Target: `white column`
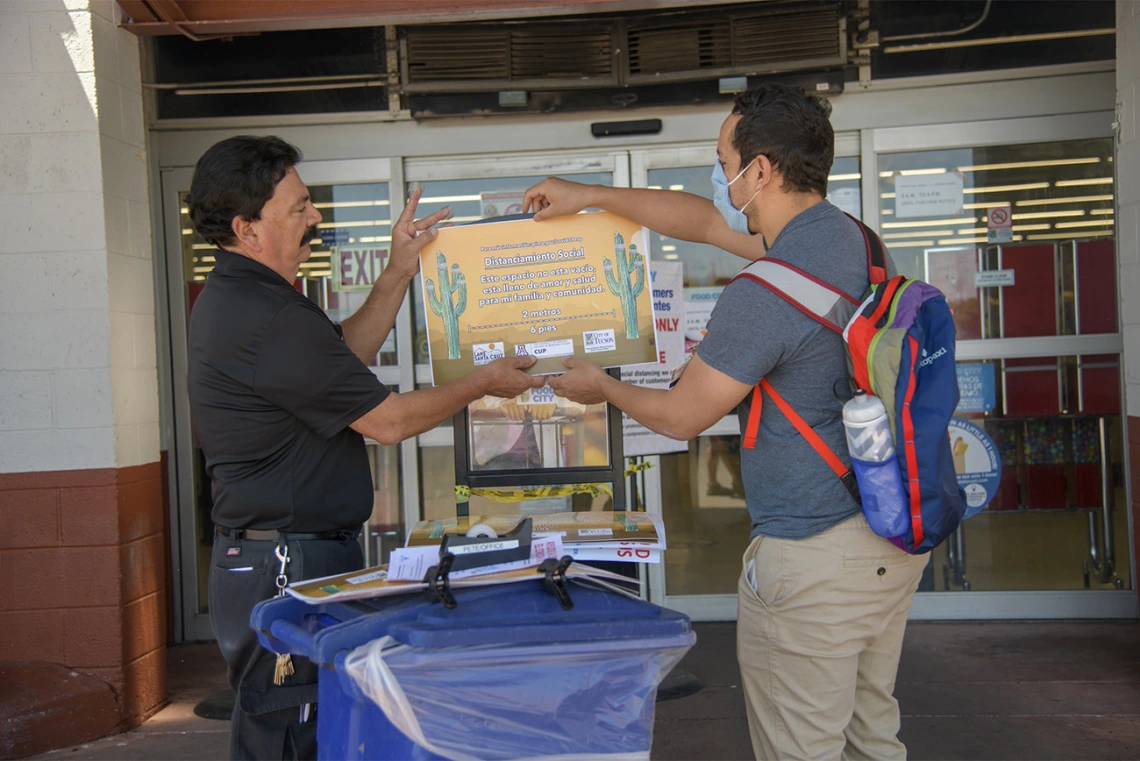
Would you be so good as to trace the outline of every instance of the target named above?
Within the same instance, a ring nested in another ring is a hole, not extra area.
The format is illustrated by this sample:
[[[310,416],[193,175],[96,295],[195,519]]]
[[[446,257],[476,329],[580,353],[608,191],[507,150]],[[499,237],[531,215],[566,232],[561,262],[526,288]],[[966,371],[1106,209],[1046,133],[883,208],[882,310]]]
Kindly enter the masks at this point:
[[[138,39],[117,27],[119,7],[110,0],[24,0],[0,4],[0,233],[0,473],[125,467],[157,461],[159,444],[151,241]]]

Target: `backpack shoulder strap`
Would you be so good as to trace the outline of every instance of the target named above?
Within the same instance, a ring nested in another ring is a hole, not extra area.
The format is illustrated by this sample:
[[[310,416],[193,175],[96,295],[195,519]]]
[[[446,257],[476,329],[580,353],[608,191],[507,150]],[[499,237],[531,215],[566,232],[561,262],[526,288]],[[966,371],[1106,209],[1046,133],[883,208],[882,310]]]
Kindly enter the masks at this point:
[[[852,215],[846,215],[857,224],[863,236],[867,253],[868,278],[871,284],[875,285],[887,281],[886,250],[882,241],[876,233],[868,227],[860,220]]]
[[[833,471],[856,501],[862,503],[853,469],[847,467],[829,446],[774,388],[769,381],[763,378],[754,389],[746,427],[743,433],[743,446],[747,449],[754,449],[758,433],[764,394],[768,394],[798,432]]]
[[[859,305],[857,301],[833,286],[784,261],[772,259],[759,259],[748,266],[735,276],[733,280],[750,280],[763,286],[780,297],[807,316],[837,333],[841,333]]]

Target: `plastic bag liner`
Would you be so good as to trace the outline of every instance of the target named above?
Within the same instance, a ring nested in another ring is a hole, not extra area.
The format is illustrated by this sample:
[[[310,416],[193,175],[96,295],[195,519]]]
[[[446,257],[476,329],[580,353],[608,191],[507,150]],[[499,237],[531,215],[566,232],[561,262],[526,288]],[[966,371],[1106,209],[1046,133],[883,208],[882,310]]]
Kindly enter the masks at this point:
[[[677,637],[524,645],[499,645],[426,649],[403,645],[386,636],[356,648],[344,659],[344,669],[362,693],[381,709],[386,718],[412,741],[436,756],[454,761],[528,761],[532,759],[575,759],[605,761],[649,761],[657,686],[696,640],[691,632],[681,647]]]

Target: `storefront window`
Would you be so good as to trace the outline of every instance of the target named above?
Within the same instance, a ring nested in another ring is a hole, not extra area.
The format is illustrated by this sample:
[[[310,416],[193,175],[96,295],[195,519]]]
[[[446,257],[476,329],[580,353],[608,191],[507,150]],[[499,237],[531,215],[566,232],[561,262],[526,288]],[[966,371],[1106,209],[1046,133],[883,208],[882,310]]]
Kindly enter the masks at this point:
[[[1010,206],[1012,221],[1011,239],[1002,243],[1032,245],[1034,252],[1023,255],[1044,268],[1054,267],[1049,253],[1056,245],[1071,241],[1112,238],[1114,221],[1112,147],[1110,138],[885,154],[879,156],[880,233],[902,275],[926,279],[929,252],[989,246],[989,212]],[[1008,268],[1003,262],[994,261],[995,269]]]

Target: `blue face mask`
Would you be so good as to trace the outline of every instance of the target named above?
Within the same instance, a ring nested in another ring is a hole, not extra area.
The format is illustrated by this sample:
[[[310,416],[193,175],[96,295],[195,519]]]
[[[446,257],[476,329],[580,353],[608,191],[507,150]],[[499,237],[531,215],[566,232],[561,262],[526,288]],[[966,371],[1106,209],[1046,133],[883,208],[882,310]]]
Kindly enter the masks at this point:
[[[762,187],[739,210],[734,206],[729,196],[729,186],[737,181],[747,170],[755,160],[744,167],[732,181],[727,180],[723,167],[719,161],[715,162],[711,178],[714,187],[713,200],[715,206],[720,212],[731,229],[738,232],[751,235],[748,225],[748,220],[744,211],[760,192]]]

